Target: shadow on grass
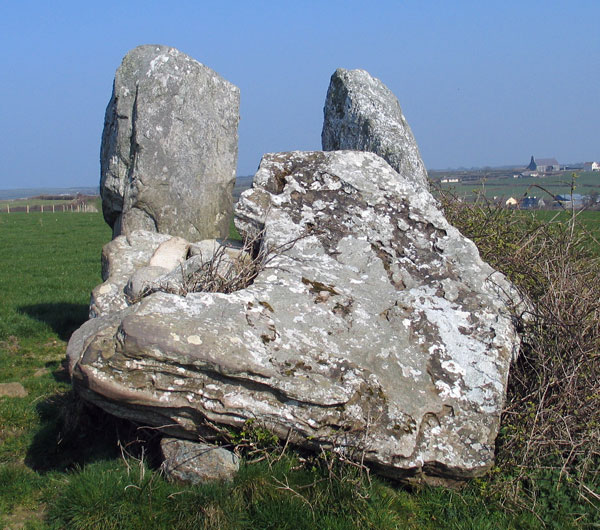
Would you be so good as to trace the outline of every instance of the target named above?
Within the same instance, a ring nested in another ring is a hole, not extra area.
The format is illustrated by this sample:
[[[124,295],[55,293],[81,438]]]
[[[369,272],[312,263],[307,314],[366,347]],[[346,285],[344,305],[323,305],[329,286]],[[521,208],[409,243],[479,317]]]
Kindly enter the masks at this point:
[[[37,320],[48,324],[59,337],[62,340],[67,341],[73,332],[81,326],[84,322],[88,320],[88,305],[62,302],[57,303],[45,303],[23,306],[18,307],[18,310]]]
[[[26,465],[38,472],[65,471],[82,467],[87,464],[101,460],[113,459],[122,455],[121,446],[130,455],[134,456],[142,451],[146,454],[153,455],[158,446],[157,433],[142,432],[131,422],[114,417],[94,406],[83,402],[72,390],[63,394],[56,394],[38,403],[36,408],[41,420],[41,425],[28,449],[25,460]]]

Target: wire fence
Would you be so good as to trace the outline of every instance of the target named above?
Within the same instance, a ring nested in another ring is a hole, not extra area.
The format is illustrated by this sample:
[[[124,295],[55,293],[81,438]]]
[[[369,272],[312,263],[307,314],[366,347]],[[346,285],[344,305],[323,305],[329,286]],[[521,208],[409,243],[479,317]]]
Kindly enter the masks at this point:
[[[83,201],[79,202],[56,204],[22,204],[17,205],[8,203],[4,204],[0,204],[0,213],[8,214],[15,213],[31,213],[35,212],[44,213],[70,212],[87,213],[97,213],[98,209],[96,205]]]

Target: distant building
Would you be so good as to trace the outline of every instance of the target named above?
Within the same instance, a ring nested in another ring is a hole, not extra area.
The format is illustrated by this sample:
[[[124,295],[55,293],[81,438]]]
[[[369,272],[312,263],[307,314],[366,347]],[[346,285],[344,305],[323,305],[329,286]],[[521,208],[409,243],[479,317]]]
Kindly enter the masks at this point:
[[[583,171],[600,171],[600,163],[593,161],[595,162],[585,162],[583,166]]]
[[[555,158],[537,159],[537,160],[532,156],[529,164],[525,169],[534,172],[532,171],[537,171],[538,173],[545,174],[560,170],[560,166]]]
[[[536,161],[537,167],[537,171],[540,173],[549,173],[560,170],[560,166],[555,158],[550,158],[546,159],[540,159]]]
[[[520,202],[520,208],[525,209],[529,209],[542,208],[545,206],[545,202],[543,199],[535,197],[524,197]]]
[[[440,181],[442,183],[456,183],[460,182],[460,179],[458,178],[445,178]]]
[[[587,197],[580,194],[565,194],[561,195],[555,195],[555,205],[559,205],[566,208],[574,207],[577,208],[582,208],[585,204]]]
[[[505,205],[508,207],[515,207],[519,205],[518,200],[513,197],[511,197],[506,201]]]

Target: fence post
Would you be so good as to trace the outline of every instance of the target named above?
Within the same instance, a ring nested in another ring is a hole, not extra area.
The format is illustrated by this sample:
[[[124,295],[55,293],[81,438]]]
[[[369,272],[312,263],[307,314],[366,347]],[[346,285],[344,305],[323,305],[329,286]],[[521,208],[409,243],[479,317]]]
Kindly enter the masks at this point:
[[[29,206],[27,203],[26,208],[26,210],[29,215]]]
[[[7,213],[10,214],[10,206],[7,202]]]
[[[43,205],[44,204],[40,205],[41,211],[42,214],[44,212],[44,208]]]
[[[56,205],[52,204],[52,212],[55,213],[55,206]]]

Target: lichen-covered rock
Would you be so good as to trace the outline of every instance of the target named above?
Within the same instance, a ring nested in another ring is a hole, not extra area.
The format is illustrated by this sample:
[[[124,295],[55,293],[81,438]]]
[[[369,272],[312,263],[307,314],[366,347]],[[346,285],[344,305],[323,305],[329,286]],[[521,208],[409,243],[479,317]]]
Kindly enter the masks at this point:
[[[273,249],[272,259],[249,287],[232,293],[191,293],[186,296],[157,292],[119,312],[95,319],[76,332],[69,346],[74,386],[83,397],[114,414],[144,424],[160,426],[169,434],[192,439],[205,432],[207,422],[241,427],[250,417],[279,436],[303,447],[327,447],[359,457],[387,476],[398,478],[433,476],[458,480],[483,474],[492,464],[509,365],[519,343],[509,313],[511,284],[481,260],[474,244],[449,225],[428,191],[395,172],[383,159],[371,153],[348,151],[344,152],[296,152],[265,155],[254,180],[254,187],[243,194],[236,211],[238,229],[249,236],[261,235],[263,247]]]
[[[172,438],[163,438],[160,444],[164,459],[162,467],[167,477],[172,481],[195,485],[218,481],[225,482],[232,481],[239,469],[239,457],[226,449],[202,443]]]
[[[324,108],[324,123],[322,133],[322,146],[324,150],[356,150],[373,152],[382,157],[404,178],[428,188],[427,173],[411,130],[402,112],[399,102],[392,92],[379,80],[363,70],[348,70],[340,68],[331,77]]]
[[[151,232],[138,230],[126,235],[119,236],[103,246],[102,255],[102,278],[104,282],[92,289],[89,313],[90,318],[115,312],[128,306],[128,298],[125,289],[132,276],[138,271],[150,265],[150,261],[159,247],[173,238],[173,236]]]
[[[190,241],[227,236],[232,212],[232,190],[234,185],[238,151],[239,89],[210,69],[174,48],[156,45],[144,45],[129,52],[116,72],[112,97],[106,111],[101,151],[101,191],[104,217],[113,230],[113,237],[137,230],[144,230],[180,236]]]
[[[139,230],[125,236],[119,236],[105,245],[102,252],[102,276],[105,281],[92,290],[89,314],[90,318],[111,314],[136,303],[149,292],[160,289],[173,292],[186,292],[191,277],[210,262],[211,273],[226,276],[230,268],[249,259],[246,251],[233,243],[212,239],[191,243],[179,237]]]

